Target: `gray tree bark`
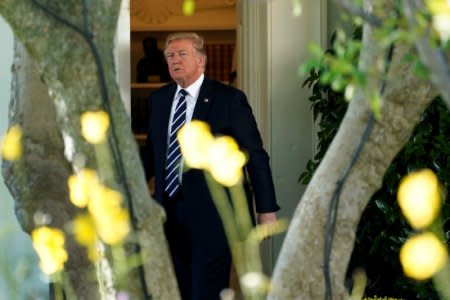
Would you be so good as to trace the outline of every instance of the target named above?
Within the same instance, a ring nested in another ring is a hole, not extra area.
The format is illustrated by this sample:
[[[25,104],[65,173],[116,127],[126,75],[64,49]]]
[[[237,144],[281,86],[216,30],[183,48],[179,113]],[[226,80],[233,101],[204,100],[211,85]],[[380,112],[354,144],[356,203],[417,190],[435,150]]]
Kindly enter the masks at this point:
[[[96,164],[93,148],[83,140],[80,134],[80,116],[84,111],[110,108],[110,117],[114,126],[116,141],[108,139],[112,149],[125,163],[120,167],[118,160],[114,161],[115,174],[113,180],[120,184],[119,190],[132,203],[134,219],[137,229],[132,237],[142,248],[141,255],[145,272],[147,288],[154,299],[178,299],[179,295],[163,231],[164,212],[160,206],[150,199],[137,148],[130,126],[130,121],[121,101],[116,82],[113,57],[114,37],[120,4],[120,0],[96,1],[86,1],[88,30],[93,33],[93,41],[97,47],[104,71],[107,97],[103,97],[94,56],[86,40],[78,33],[37,7],[32,1],[20,0],[2,0],[0,4],[0,13],[7,21],[27,51],[29,59],[18,46],[13,69],[14,83],[12,89],[11,124],[19,123],[24,129],[24,155],[19,166],[4,162],[2,171],[6,182],[15,200],[15,211],[22,228],[28,233],[42,222],[63,229],[77,212],[68,199],[67,178],[81,162],[87,167],[95,168]],[[91,282],[85,272],[92,272],[83,250],[70,238],[67,246],[71,256],[66,267],[78,299],[98,299],[99,282]],[[80,29],[84,29],[82,1],[41,1],[44,5],[61,17]],[[142,299],[142,287],[137,272],[133,271],[129,275],[128,286],[124,287],[132,299]],[[131,242],[128,248],[135,248]]]
[[[25,130],[24,143],[25,150],[20,173],[12,164],[4,163],[3,174],[16,202],[16,212],[19,222],[25,231],[29,232],[46,217],[51,225],[62,228],[78,211],[69,204],[66,181],[81,156],[88,166],[95,166],[95,160],[91,146],[85,143],[80,135],[79,117],[85,110],[97,110],[104,107],[95,61],[86,42],[79,34],[60,23],[26,0],[2,0],[0,4],[0,11],[24,46],[37,68],[37,72],[29,64],[23,53],[18,49],[13,70],[14,80],[10,123],[20,123]],[[376,122],[357,162],[344,185],[340,199],[335,236],[331,257],[331,274],[334,299],[344,299],[348,296],[344,286],[344,278],[360,216],[371,196],[380,186],[383,175],[394,157],[407,141],[420,116],[436,94],[429,81],[415,77],[411,66],[400,60],[404,54],[414,50],[404,45],[397,45],[390,66],[384,98],[382,116]],[[357,90],[337,135],[306,191],[293,217],[274,272],[273,287],[268,299],[324,299],[323,254],[326,213],[337,183],[349,164],[366,127],[371,113],[364,90]],[[164,214],[161,208],[149,198],[136,146],[115,80],[112,51],[115,27],[119,6],[119,0],[100,1],[88,1],[89,30],[94,34],[93,39],[99,50],[104,70],[112,121],[115,125],[118,143],[115,149],[125,162],[124,177],[117,175],[114,179],[120,182],[122,191],[129,190],[137,226],[136,238],[141,246],[148,288],[154,299],[179,299],[162,228]],[[86,273],[92,269],[80,247],[69,239],[70,260],[66,267],[79,299],[97,299],[99,283],[86,281]],[[378,87],[380,82],[379,62],[384,60],[385,50],[379,47],[370,27],[365,25],[363,45],[359,66],[371,74],[369,87]],[[82,28],[82,3],[70,1],[41,1],[54,9],[59,15]],[[133,272],[128,289],[138,300],[140,287],[137,275]],[[366,8],[370,13],[373,3],[382,1],[366,0]],[[38,77],[43,84],[36,87]],[[382,0],[387,5],[392,1]]]
[[[383,175],[396,155],[406,143],[425,109],[436,95],[436,89],[432,88],[429,80],[422,79],[414,75],[413,66],[402,59],[405,54],[414,50],[405,45],[397,44],[395,48],[387,77],[381,118],[377,120],[368,138],[356,163],[343,186],[338,208],[337,221],[330,261],[332,299],[348,299],[348,293],[344,286],[345,275],[353,247],[357,227],[361,215],[372,195],[381,187]],[[276,264],[273,277],[273,287],[268,299],[325,299],[324,262],[324,238],[328,208],[337,184],[348,167],[368,123],[371,111],[367,94],[362,90],[357,90],[350,104],[336,136],[306,190],[294,214]],[[369,24],[363,27],[363,48],[360,55],[359,67],[369,74],[368,87],[380,87],[381,73],[378,66],[385,61],[386,49],[381,49]],[[365,7],[370,13],[375,3],[388,7],[392,1],[366,0]]]

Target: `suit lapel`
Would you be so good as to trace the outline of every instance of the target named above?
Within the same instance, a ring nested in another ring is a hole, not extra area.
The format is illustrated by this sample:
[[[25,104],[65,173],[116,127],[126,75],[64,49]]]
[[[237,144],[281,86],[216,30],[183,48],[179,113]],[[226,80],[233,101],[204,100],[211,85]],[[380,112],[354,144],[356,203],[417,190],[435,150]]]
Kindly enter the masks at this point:
[[[168,131],[170,119],[170,113],[173,100],[175,95],[176,89],[176,84],[173,84],[167,91],[167,93],[163,100],[161,107],[160,123],[158,127],[162,130],[162,134],[163,138],[161,140],[162,145],[161,146],[163,150],[163,151],[160,152],[162,161],[166,162],[165,161],[166,157],[167,145]]]
[[[211,90],[211,83],[205,76],[205,78],[201,86],[199,94],[194,110],[192,119],[203,120],[201,121],[206,121],[210,106],[213,100],[213,94]]]

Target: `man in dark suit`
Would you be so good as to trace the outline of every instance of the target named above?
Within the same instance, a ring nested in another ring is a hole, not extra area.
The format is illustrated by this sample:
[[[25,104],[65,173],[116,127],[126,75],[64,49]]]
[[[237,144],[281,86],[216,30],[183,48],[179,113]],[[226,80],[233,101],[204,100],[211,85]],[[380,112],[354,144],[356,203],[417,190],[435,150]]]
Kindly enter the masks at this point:
[[[228,286],[231,262],[231,258],[222,223],[212,199],[202,170],[192,169],[182,174],[182,158],[176,161],[177,167],[175,172],[167,171],[172,160],[172,153],[177,152],[178,144],[170,138],[179,125],[176,120],[181,117],[185,123],[195,119],[208,122],[214,135],[231,135],[248,155],[247,171],[254,196],[254,207],[258,215],[258,223],[270,223],[276,221],[276,212],[279,208],[276,202],[273,182],[267,153],[263,148],[262,141],[251,109],[243,92],[230,86],[206,78],[204,74],[207,59],[202,38],[194,33],[179,33],[168,36],[164,53],[168,64],[169,72],[174,82],[163,87],[151,95],[149,100],[150,118],[147,142],[145,166],[147,178],[155,177],[154,198],[165,207],[167,215],[165,229],[181,294],[183,299],[202,300],[219,299],[219,292]],[[253,211],[252,198],[249,198],[250,211]],[[183,110],[178,108],[184,104]]]

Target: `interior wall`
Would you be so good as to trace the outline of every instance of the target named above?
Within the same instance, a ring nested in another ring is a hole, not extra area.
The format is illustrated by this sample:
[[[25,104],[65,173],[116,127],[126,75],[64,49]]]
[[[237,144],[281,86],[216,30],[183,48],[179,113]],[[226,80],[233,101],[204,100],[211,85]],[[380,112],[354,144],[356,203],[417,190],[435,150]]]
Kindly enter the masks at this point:
[[[311,41],[323,46],[326,40],[327,6],[327,0],[309,1],[302,1],[302,13],[297,16],[293,15],[292,1],[278,0],[271,0],[268,8],[269,64],[269,76],[268,81],[270,94],[269,101],[270,144],[273,172],[277,195],[281,208],[278,217],[291,219],[306,187],[298,182],[299,175],[305,170],[307,162],[313,157],[315,138],[315,130],[308,98],[311,94],[311,90],[301,87],[305,77],[298,73],[299,66],[307,61],[310,57],[308,46]],[[285,234],[276,236],[273,240],[273,247],[272,264],[275,264]]]
[[[0,176],[0,284],[0,299],[48,299],[48,285],[38,269],[38,260],[32,247],[30,237],[21,230],[14,213],[13,200],[7,188],[4,183],[3,177]],[[3,47],[0,56],[0,137],[4,135],[8,127],[8,109],[10,96],[11,76],[11,66],[13,62],[13,35],[10,28],[3,18],[0,17],[0,43]]]

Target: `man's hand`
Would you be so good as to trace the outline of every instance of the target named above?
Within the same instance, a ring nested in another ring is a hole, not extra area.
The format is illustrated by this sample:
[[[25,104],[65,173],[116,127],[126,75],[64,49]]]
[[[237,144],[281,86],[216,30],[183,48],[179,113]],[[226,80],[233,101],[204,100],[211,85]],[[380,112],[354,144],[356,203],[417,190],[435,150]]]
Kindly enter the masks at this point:
[[[269,213],[262,213],[258,214],[258,224],[267,224],[274,223],[277,221],[277,217],[275,212],[271,212]]]
[[[266,229],[264,240],[266,240],[270,239],[271,235],[273,235],[273,231],[276,220],[277,222],[277,217],[275,212],[272,212],[268,213],[262,213],[258,214],[258,224],[267,226]]]

